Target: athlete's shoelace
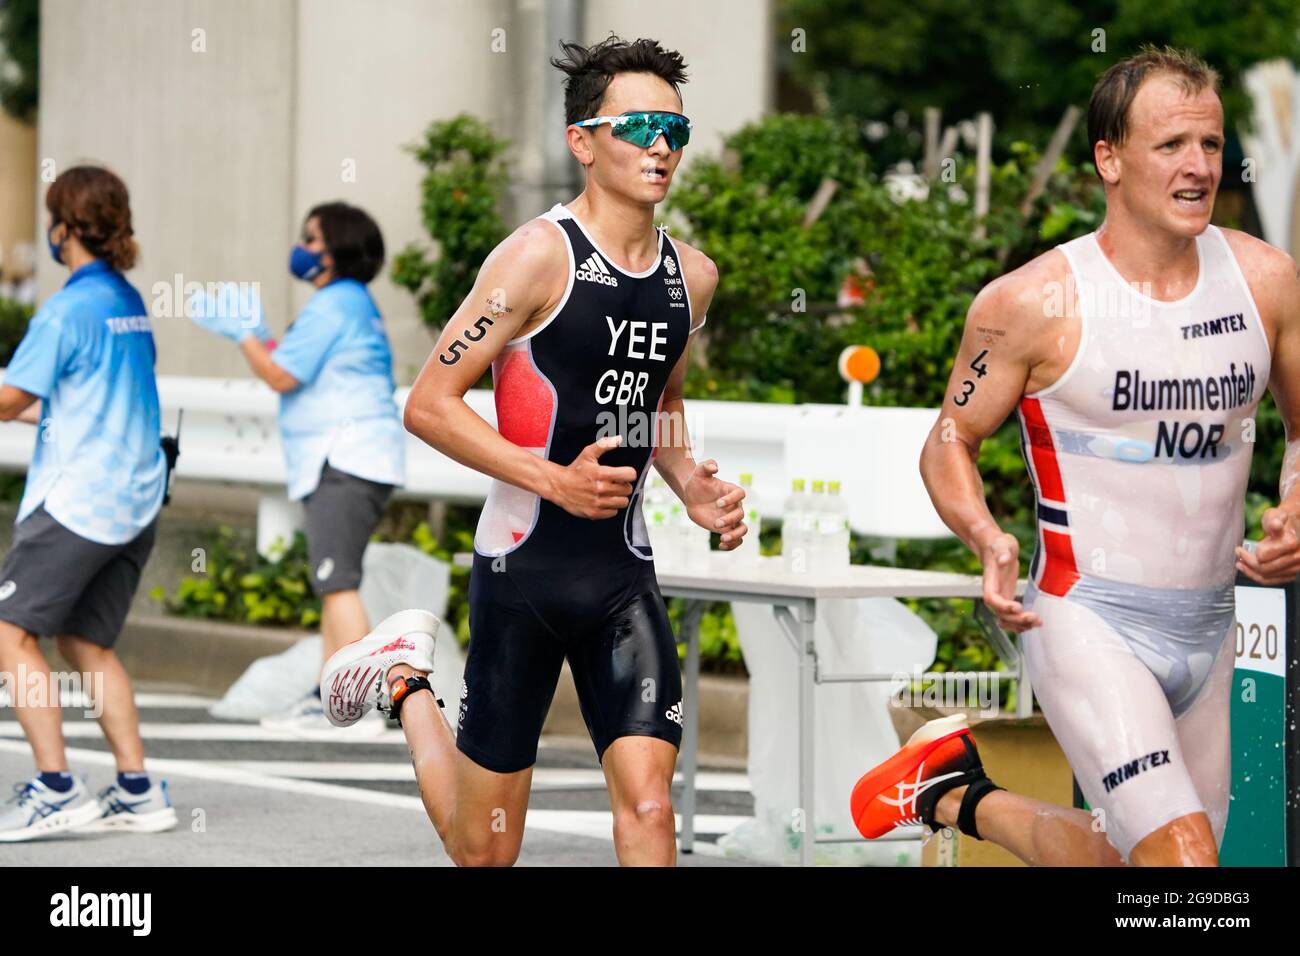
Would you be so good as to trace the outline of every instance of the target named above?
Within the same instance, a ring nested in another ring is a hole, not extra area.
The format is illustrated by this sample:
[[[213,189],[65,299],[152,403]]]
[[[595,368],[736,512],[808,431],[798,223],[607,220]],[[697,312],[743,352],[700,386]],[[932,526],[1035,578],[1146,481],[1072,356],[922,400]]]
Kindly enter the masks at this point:
[[[918,815],[914,815],[902,818],[898,821],[897,826],[918,826],[922,827],[922,834],[921,839],[922,847],[926,846],[937,832],[932,830],[929,824]]]
[[[33,782],[28,782],[14,785],[14,796],[7,802],[15,804],[18,808],[31,811],[39,817],[47,817],[59,811],[66,801],[62,803],[49,801],[43,798]]]
[[[135,813],[135,808],[131,805],[125,803],[115,795],[115,791],[119,791],[119,786],[111,785],[102,790],[98,795],[98,800],[106,815],[113,813],[126,813],[131,814]]]

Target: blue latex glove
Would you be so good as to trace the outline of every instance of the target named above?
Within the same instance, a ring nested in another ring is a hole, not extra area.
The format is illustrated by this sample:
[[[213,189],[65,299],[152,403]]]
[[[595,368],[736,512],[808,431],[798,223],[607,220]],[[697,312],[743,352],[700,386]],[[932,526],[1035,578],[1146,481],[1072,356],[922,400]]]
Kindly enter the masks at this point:
[[[232,282],[217,283],[217,288],[211,293],[205,290],[194,293],[187,302],[187,313],[194,323],[200,327],[228,338],[237,343],[252,334],[264,343],[271,338],[270,331],[266,324],[257,286],[242,287]]]

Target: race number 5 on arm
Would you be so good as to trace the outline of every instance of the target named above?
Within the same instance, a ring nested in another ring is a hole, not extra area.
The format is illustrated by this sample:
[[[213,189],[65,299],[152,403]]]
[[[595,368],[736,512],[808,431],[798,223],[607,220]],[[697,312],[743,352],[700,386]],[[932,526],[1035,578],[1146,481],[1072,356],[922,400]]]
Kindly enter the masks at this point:
[[[628,504],[634,472],[632,468],[610,468],[599,464],[598,455],[618,442],[594,443],[568,466],[546,460],[505,438],[465,402],[464,395],[487,371],[506,344],[528,326],[543,319],[558,306],[564,294],[568,260],[562,240],[551,225],[534,219],[511,234],[487,258],[470,293],[450,319],[409,394],[403,418],[407,430],[434,448],[470,468],[545,498],[572,514],[592,518],[610,517]]]

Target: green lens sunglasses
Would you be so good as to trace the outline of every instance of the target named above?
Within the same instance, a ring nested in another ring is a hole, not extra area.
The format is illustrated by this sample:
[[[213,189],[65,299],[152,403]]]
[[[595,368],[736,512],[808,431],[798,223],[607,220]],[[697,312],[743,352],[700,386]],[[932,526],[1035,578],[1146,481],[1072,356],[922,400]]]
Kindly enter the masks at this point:
[[[689,141],[692,125],[688,118],[681,114],[670,112],[646,112],[630,111],[617,116],[601,116],[579,121],[573,125],[580,127],[593,127],[607,123],[611,125],[611,134],[617,138],[642,148],[649,148],[662,133],[670,150],[675,151],[684,147]]]

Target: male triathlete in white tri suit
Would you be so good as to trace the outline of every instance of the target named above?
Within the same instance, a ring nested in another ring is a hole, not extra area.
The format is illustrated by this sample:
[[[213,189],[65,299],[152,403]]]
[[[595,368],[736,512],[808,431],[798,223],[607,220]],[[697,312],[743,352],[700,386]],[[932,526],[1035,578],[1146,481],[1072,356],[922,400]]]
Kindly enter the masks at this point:
[[[930,722],[894,757],[862,777],[852,796],[855,819],[865,836],[876,837],[903,822],[956,826],[1036,864],[1216,865],[1230,800],[1229,698],[1234,660],[1234,571],[1271,585],[1294,579],[1300,566],[1300,488],[1295,488],[1300,408],[1300,286],[1291,257],[1246,234],[1209,225],[1222,168],[1223,120],[1215,73],[1191,53],[1149,48],[1105,71],[1092,93],[1087,126],[1108,206],[1098,231],[1064,244],[987,286],[971,306],[946,398],[921,458],[922,475],[942,519],[984,561],[985,601],[1005,628],[1022,633],[1031,686],[1093,812],[1054,806],[1000,790],[987,779],[961,715]],[[1016,538],[1001,531],[985,503],[977,462],[979,445],[1017,408],[1024,452],[1037,497],[1038,543],[1023,604],[1014,600],[1019,561]],[[1279,505],[1263,515],[1265,538],[1252,553],[1242,547],[1244,497],[1253,447],[1255,408],[1269,387],[1289,432]]]

